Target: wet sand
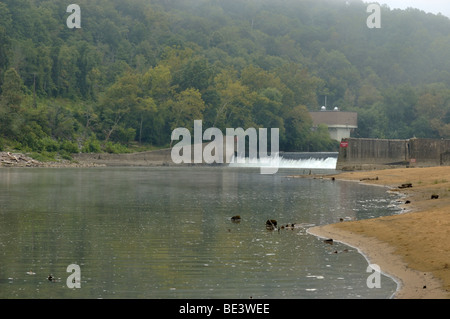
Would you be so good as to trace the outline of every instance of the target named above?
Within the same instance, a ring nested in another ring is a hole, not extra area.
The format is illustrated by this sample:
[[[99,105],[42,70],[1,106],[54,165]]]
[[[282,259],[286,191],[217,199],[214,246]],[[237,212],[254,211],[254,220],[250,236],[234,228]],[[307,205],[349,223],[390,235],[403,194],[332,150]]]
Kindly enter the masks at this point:
[[[347,244],[358,249],[371,263],[380,266],[382,272],[394,278],[399,283],[399,289],[393,298],[408,299],[450,299],[450,167],[434,167],[430,168],[408,168],[371,171],[345,172],[334,176],[336,180],[350,180],[368,184],[386,186],[388,191],[399,192],[406,195],[402,198],[404,213],[397,215],[366,220],[342,222],[335,224],[309,228],[309,232],[319,237],[328,238]],[[432,195],[438,195],[438,199],[431,199]],[[327,176],[323,178],[332,178],[332,176]]]

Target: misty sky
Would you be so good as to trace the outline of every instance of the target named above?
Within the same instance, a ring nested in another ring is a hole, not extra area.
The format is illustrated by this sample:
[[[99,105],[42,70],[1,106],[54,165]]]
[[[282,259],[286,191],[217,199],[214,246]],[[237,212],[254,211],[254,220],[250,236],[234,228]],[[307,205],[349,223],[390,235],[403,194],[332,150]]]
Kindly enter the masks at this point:
[[[372,2],[377,2],[381,4],[386,4],[392,9],[398,8],[401,9],[405,9],[409,7],[417,8],[424,11],[436,14],[440,12],[450,18],[450,0],[377,0],[374,1],[365,1],[369,3]]]

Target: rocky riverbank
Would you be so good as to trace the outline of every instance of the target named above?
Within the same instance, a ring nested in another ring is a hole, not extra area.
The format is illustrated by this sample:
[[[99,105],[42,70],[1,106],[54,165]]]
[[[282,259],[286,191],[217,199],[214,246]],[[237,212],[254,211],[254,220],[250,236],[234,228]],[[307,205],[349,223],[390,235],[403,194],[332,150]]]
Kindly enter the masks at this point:
[[[93,163],[81,163],[76,161],[72,161],[63,159],[56,161],[39,161],[27,155],[22,153],[0,152],[0,167],[88,167],[105,166],[105,165]]]

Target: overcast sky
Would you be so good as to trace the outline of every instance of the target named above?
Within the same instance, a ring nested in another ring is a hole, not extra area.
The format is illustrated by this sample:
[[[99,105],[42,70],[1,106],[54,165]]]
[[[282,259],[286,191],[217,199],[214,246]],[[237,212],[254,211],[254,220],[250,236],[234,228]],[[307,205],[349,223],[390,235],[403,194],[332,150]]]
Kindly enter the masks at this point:
[[[381,4],[386,4],[392,9],[398,8],[401,9],[405,9],[409,7],[417,8],[426,12],[435,13],[433,14],[441,13],[445,16],[450,17],[450,0],[378,0],[370,1],[366,0],[365,2],[373,2],[373,3],[377,2]]]

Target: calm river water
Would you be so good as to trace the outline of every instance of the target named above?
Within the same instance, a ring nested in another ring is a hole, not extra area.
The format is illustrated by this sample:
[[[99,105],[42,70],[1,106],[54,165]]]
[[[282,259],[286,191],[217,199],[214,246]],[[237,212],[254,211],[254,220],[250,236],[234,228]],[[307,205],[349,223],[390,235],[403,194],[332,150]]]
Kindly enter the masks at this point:
[[[0,169],[0,298],[326,298],[389,298],[396,290],[396,282],[382,275],[381,288],[368,288],[366,283],[368,276],[366,259],[354,249],[341,244],[327,245],[320,239],[306,233],[307,226],[338,222],[340,218],[362,219],[398,213],[398,208],[392,205],[397,198],[387,193],[384,188],[330,180],[288,178],[296,170],[281,170],[275,175],[259,175],[259,169],[220,167],[158,167],[154,168],[136,168]],[[68,288],[66,280],[71,274],[65,270],[73,263],[80,267],[80,288]],[[264,224],[268,218],[277,220],[279,224],[297,223],[295,228],[269,232]],[[240,223],[232,223],[230,217],[240,215]],[[51,281],[46,278],[51,274],[57,280]]]

